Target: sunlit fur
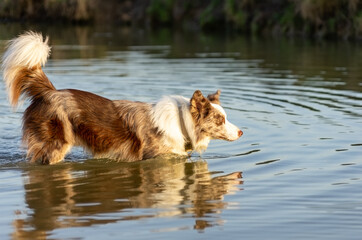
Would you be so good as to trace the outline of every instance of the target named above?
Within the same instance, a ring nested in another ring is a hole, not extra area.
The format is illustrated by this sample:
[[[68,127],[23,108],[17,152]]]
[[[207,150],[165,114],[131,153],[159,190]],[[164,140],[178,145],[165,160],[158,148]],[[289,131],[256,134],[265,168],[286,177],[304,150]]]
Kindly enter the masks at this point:
[[[3,77],[6,84],[10,102],[13,107],[18,106],[20,96],[30,99],[30,106],[25,110],[23,118],[23,142],[27,149],[27,155],[32,162],[39,161],[44,164],[50,164],[62,161],[73,146],[82,146],[97,158],[110,158],[125,161],[134,161],[148,159],[159,155],[172,153],[185,155],[194,150],[200,152],[205,151],[211,139],[222,139],[230,141],[238,139],[242,134],[241,130],[227,121],[226,114],[219,101],[220,91],[205,97],[197,89],[190,99],[180,96],[172,96],[164,97],[155,104],[122,100],[113,101],[89,92],[72,89],[56,90],[41,68],[45,63],[50,52],[50,48],[47,43],[48,37],[44,41],[42,35],[34,32],[28,32],[10,41],[2,59]]]
[[[14,39],[9,41],[7,50],[4,54],[2,59],[2,63],[3,77],[8,91],[9,97],[10,102],[12,106],[17,106],[18,100],[13,94],[15,90],[13,84],[17,74],[21,71],[21,68],[25,67],[29,68],[40,67],[46,63],[47,59],[50,54],[50,48],[47,43],[48,43],[48,36],[43,42],[43,37],[36,33],[30,31]]]

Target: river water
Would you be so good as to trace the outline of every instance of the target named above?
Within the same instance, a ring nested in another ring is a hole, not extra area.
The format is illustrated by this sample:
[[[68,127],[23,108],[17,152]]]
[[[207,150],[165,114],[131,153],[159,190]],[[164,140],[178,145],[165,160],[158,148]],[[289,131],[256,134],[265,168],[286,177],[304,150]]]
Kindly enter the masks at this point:
[[[151,33],[140,29],[17,25],[0,25],[0,44],[2,53],[7,40],[28,29],[41,31],[50,36],[52,54],[44,70],[56,88],[75,88],[92,92],[111,99],[124,99],[154,102],[164,95],[181,95],[190,97],[197,88],[207,94],[221,88],[221,102],[228,114],[228,119],[244,131],[242,138],[235,142],[213,141],[203,155],[193,154],[189,159],[173,157],[157,158],[135,163],[125,163],[104,159],[93,159],[80,148],[74,149],[66,158],[65,162],[50,166],[31,164],[25,161],[25,151],[21,147],[21,116],[28,103],[13,112],[7,101],[4,84],[0,84],[0,239],[230,239],[234,238],[257,239],[361,239],[362,232],[362,44],[357,42],[335,41],[317,41],[277,38],[249,38],[219,34],[174,33],[164,30]]]

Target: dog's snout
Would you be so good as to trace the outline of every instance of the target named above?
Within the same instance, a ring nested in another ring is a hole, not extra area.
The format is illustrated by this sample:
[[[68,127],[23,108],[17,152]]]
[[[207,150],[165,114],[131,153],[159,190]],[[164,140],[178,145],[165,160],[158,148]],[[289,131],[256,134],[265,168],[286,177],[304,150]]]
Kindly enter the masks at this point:
[[[240,130],[238,130],[238,135],[240,138],[243,134],[244,133]]]

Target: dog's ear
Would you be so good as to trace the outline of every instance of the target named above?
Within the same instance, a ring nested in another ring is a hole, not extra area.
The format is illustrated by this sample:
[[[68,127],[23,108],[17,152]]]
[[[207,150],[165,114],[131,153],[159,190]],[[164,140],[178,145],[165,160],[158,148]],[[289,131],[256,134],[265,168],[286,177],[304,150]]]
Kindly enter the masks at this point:
[[[220,97],[221,90],[217,90],[214,94],[209,94],[207,97],[210,102],[216,104],[220,105],[219,97]]]
[[[208,115],[211,109],[211,104],[209,100],[203,96],[203,95],[200,90],[196,90],[193,95],[190,101],[190,111],[194,119],[198,120],[202,117],[204,117]]]

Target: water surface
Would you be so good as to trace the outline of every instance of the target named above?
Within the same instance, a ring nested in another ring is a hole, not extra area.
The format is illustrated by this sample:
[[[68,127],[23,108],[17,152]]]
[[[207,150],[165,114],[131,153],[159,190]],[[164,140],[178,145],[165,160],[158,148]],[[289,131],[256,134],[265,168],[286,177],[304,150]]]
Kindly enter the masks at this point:
[[[137,163],[123,163],[105,159],[92,159],[81,148],[74,149],[66,158],[65,162],[52,166],[42,166],[26,163],[25,152],[21,147],[21,117],[27,102],[14,113],[9,106],[2,81],[0,99],[0,239],[229,239],[233,238],[260,239],[359,239],[362,233],[362,69],[362,44],[350,42],[324,42],[290,39],[257,39],[219,34],[194,34],[163,31],[149,33],[142,30],[70,27],[19,26],[11,24],[0,26],[2,34],[0,44],[2,50],[6,40],[29,28],[49,34],[53,52],[44,70],[57,88],[75,88],[93,92],[111,99],[124,99],[154,102],[162,96],[175,94],[190,97],[197,88],[208,94],[218,89],[222,90],[221,100],[230,120],[244,131],[242,138],[235,142],[213,141],[203,155],[193,154],[191,158],[161,157]]]

